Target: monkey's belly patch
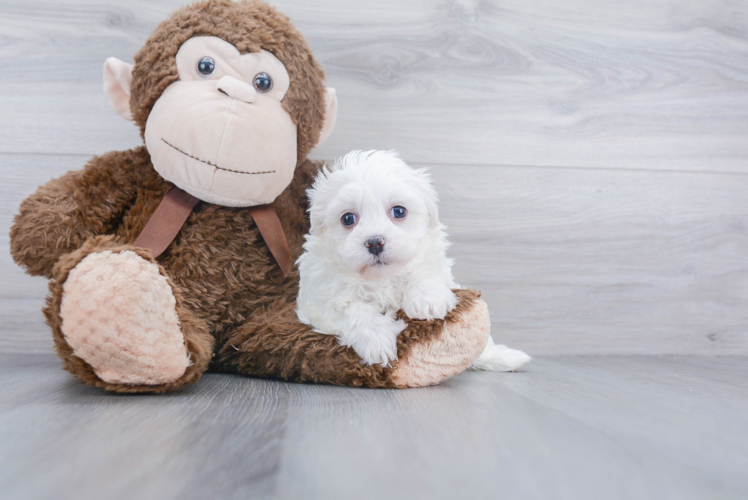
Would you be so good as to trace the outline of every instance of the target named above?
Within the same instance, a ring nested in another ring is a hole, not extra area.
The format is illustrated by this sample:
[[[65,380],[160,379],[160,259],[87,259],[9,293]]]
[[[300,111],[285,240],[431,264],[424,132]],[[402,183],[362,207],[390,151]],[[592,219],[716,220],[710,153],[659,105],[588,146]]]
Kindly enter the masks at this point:
[[[74,354],[88,363],[102,380],[109,383],[157,385],[176,381],[184,374],[190,363],[176,311],[176,300],[166,277],[161,275],[157,265],[142,258],[132,251],[118,252],[104,251],[88,255],[72,270],[63,286],[63,296],[61,305],[62,331]]]
[[[241,171],[224,168],[205,160],[196,157],[189,154],[165,140],[164,138],[160,138],[163,142],[175,150],[184,155],[197,161],[204,163],[217,169],[229,172],[241,174],[254,175],[268,174],[275,173],[275,170],[268,171],[250,172]]]

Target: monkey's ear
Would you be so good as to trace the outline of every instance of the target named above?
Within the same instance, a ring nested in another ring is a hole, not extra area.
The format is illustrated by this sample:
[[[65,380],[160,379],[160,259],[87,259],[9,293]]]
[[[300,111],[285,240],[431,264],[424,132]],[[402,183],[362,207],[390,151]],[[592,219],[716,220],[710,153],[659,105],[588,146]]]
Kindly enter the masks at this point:
[[[130,100],[130,90],[134,65],[125,62],[113,57],[111,57],[106,60],[103,73],[104,83],[104,92],[110,105],[119,115],[128,120],[133,120],[129,102]]]
[[[318,145],[322,144],[330,134],[335,126],[337,115],[337,98],[335,89],[327,86],[325,99],[326,105],[324,122],[320,133],[320,137],[317,144]]]

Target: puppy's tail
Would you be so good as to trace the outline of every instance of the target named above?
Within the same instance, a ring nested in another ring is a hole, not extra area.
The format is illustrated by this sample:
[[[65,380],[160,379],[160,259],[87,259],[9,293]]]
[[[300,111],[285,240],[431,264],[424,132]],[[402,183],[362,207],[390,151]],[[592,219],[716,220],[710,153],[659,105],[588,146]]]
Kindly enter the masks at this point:
[[[478,370],[512,372],[517,370],[532,359],[531,357],[524,352],[519,350],[511,349],[504,345],[494,343],[493,339],[489,336],[488,341],[481,355],[473,363],[469,369]]]

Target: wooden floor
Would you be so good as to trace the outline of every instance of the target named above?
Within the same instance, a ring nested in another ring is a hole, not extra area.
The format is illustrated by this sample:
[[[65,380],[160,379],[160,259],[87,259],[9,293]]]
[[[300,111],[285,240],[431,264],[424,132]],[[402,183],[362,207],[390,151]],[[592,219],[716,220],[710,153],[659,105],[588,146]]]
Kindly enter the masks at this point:
[[[169,499],[349,499],[353,498],[434,499],[572,499],[576,500],[659,499],[748,499],[748,357],[561,357],[536,359],[525,372],[512,374],[466,372],[437,387],[409,390],[371,390],[302,385],[213,374],[181,394],[162,396],[113,396],[83,385],[61,371],[55,358],[45,355],[0,356],[0,499]]]
[[[441,217],[450,229],[457,281],[482,291],[490,309],[495,339],[540,357],[518,374],[465,373],[438,387],[403,391],[375,391],[297,385],[212,374],[182,393],[156,397],[108,395],[78,383],[60,369],[41,311],[48,284],[22,274],[8,255],[8,230],[19,203],[42,183],[84,164],[92,155],[141,145],[137,129],[110,110],[102,93],[102,64],[111,55],[130,62],[156,24],[187,0],[0,0],[0,315],[0,499],[336,498],[689,499],[747,499],[748,487],[748,0],[273,0],[302,30],[340,96],[337,130],[311,156],[328,160],[354,149],[397,149],[412,166],[431,168],[441,199]]]

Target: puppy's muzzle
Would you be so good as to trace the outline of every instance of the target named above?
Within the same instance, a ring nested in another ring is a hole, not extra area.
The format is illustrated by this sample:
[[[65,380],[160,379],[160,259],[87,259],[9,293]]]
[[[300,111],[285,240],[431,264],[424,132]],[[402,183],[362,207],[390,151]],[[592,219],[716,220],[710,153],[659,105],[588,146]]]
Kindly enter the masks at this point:
[[[373,255],[378,256],[384,249],[385,241],[383,237],[376,235],[378,236],[373,236],[366,240],[365,245],[367,248],[369,253]]]

